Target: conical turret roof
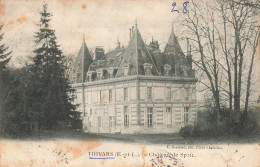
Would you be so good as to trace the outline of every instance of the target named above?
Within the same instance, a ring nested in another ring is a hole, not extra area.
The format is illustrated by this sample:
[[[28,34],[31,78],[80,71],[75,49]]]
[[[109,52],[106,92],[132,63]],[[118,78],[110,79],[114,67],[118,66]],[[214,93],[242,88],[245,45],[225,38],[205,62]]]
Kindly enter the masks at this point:
[[[73,72],[74,78],[74,82],[79,82],[77,83],[84,82],[85,82],[86,74],[90,65],[93,61],[92,57],[89,51],[85,42],[85,40],[83,37],[83,41],[79,52],[77,56],[77,58],[74,65]]]
[[[184,55],[179,43],[178,40],[177,36],[175,35],[173,27],[172,26],[172,30],[168,41],[165,48],[164,53],[167,54],[171,54],[171,53],[175,55]]]
[[[127,65],[130,67],[128,75],[144,75],[144,69],[143,64],[148,63],[152,65],[152,71],[151,69],[152,75],[159,75],[158,69],[157,68],[153,57],[149,52],[142,38],[137,26],[137,23],[136,23],[134,31],[129,43],[128,48],[127,46],[126,50],[123,55],[122,60],[119,66],[119,68],[116,77],[120,77],[124,75],[124,66]]]
[[[185,56],[182,50],[178,41],[178,39],[174,32],[173,26],[172,25],[172,30],[168,41],[165,47],[164,53],[165,55],[165,64],[169,64],[171,67],[171,75],[175,74],[176,75],[180,75],[181,73],[180,67],[184,65],[182,61],[182,59],[185,59]]]

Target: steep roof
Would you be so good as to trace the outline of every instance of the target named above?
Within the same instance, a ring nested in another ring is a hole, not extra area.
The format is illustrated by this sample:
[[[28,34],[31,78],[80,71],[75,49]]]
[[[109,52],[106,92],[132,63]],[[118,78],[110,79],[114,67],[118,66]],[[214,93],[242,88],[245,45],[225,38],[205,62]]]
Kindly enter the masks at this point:
[[[159,73],[153,57],[147,49],[145,44],[137,27],[137,23],[135,26],[134,32],[131,38],[128,46],[126,49],[126,50],[123,55],[122,60],[119,66],[118,73],[117,71],[116,77],[120,77],[123,76],[124,71],[123,69],[126,64],[130,64],[129,75],[144,75],[144,70],[143,65],[144,63],[148,63],[152,65],[152,74],[155,75],[159,75]]]
[[[185,58],[185,56],[182,50],[178,41],[178,39],[174,32],[173,26],[172,25],[172,30],[164,51],[165,57],[165,64],[167,64],[171,65],[171,73],[174,74],[172,73],[178,74],[178,67],[175,70],[176,66],[183,66],[184,65],[182,61],[181,60]]]
[[[117,49],[109,52],[105,54],[105,56],[99,60],[96,61],[91,64],[89,68],[90,71],[94,71],[100,68],[107,68],[114,67],[118,67],[121,60],[121,55],[124,53],[125,49],[123,48],[121,49]]]
[[[172,26],[172,30],[168,41],[165,48],[164,52],[165,54],[169,54],[172,53],[176,55],[180,55],[180,54],[184,55],[179,43],[178,40],[177,36],[175,35],[173,27]]]
[[[77,58],[74,64],[73,71],[73,75],[76,77],[74,82],[79,82],[77,83],[84,82],[85,82],[86,74],[90,65],[93,61],[92,57],[89,51],[85,42],[85,40],[84,38],[79,52],[77,56]]]

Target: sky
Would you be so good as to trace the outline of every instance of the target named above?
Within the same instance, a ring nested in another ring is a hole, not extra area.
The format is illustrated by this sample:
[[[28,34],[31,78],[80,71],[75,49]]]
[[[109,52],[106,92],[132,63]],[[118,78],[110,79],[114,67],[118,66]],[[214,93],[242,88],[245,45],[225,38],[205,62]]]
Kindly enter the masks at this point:
[[[139,30],[144,40],[148,44],[153,39],[158,41],[160,45],[160,49],[163,50],[170,35],[173,24],[175,34],[179,39],[183,51],[186,52],[186,40],[181,38],[185,36],[185,30],[180,21],[186,16],[182,11],[185,0],[97,0],[44,0],[48,5],[48,11],[53,15],[50,23],[51,27],[56,33],[58,43],[60,47],[65,55],[72,55],[76,57],[81,46],[84,34],[88,48],[93,51],[96,46],[103,46],[106,52],[115,48],[117,44],[117,38],[121,43],[121,45],[127,46],[129,39],[129,28],[135,25],[135,20],[137,20]],[[3,42],[8,46],[12,52],[12,58],[9,64],[12,67],[21,67],[28,61],[28,57],[32,57],[35,48],[34,39],[34,33],[39,30],[38,24],[40,20],[40,14],[44,1],[42,0],[0,0],[0,24],[4,24],[3,32],[5,34]],[[176,6],[174,9],[180,10],[180,13],[175,12],[171,12],[173,2],[176,2]],[[258,60],[256,70],[260,69]],[[259,73],[256,80],[259,84]],[[186,6],[189,10],[191,3]],[[260,89],[256,88],[257,92]],[[260,93],[254,93],[257,95]]]
[[[51,26],[56,32],[57,39],[65,55],[72,55],[76,56],[80,48],[84,34],[88,48],[92,50],[97,46],[103,46],[106,52],[116,47],[117,37],[123,46],[127,46],[129,39],[129,28],[135,24],[135,20],[137,20],[139,29],[144,40],[148,43],[152,40],[152,37],[159,42],[161,50],[163,50],[171,32],[172,22],[174,26],[176,35],[181,38],[181,27],[177,19],[185,15],[183,13],[171,12],[173,1],[169,0],[109,0],[44,0],[48,5],[48,10],[52,15]],[[34,33],[39,29],[37,25],[40,19],[40,13],[42,9],[43,0],[0,0],[0,23],[4,23],[5,25],[3,30],[5,34],[4,41],[12,51],[12,56],[11,65],[18,66],[29,56],[33,56],[32,52],[34,48]],[[181,8],[184,1],[178,0],[175,9]]]

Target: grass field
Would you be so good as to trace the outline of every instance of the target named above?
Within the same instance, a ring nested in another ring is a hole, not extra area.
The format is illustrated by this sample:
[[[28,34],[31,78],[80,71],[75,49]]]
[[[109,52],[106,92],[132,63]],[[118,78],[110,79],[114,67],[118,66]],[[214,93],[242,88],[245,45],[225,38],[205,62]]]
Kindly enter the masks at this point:
[[[260,139],[260,135],[257,135],[249,137],[244,137],[233,135],[229,135],[210,138],[205,137],[201,138],[182,138],[178,133],[170,134],[94,134],[84,133],[76,131],[40,131],[39,133],[34,135],[21,138],[17,138],[14,140],[60,140],[84,140],[89,141],[94,140],[112,142],[134,143],[153,144],[226,144],[230,143],[234,144],[245,143],[259,143]]]

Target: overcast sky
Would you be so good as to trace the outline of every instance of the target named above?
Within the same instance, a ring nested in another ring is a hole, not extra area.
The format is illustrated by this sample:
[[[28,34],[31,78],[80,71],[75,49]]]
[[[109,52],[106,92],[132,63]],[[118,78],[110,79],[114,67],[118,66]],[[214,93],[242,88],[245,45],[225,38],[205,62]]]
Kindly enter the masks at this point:
[[[86,42],[90,50],[98,46],[104,46],[106,52],[116,47],[117,37],[121,43],[126,46],[129,40],[129,28],[135,24],[135,19],[137,18],[139,29],[144,40],[148,43],[151,41],[152,37],[159,41],[162,51],[169,37],[173,20],[176,34],[181,39],[181,27],[177,20],[185,15],[183,13],[171,12],[173,0],[138,0],[108,0],[101,0],[97,1],[93,0],[46,0],[48,7],[48,11],[53,15],[51,23],[51,27],[56,30],[56,35],[63,51],[65,55],[76,55],[80,48],[82,41],[83,34],[85,34]],[[18,65],[19,60],[31,55],[34,47],[33,38],[34,33],[38,30],[37,24],[39,23],[43,0],[0,0],[0,22],[5,24],[4,30],[5,34],[4,42],[10,47],[13,52],[12,64]],[[183,1],[177,1],[177,9],[182,7]],[[187,48],[182,49],[186,51]]]
[[[129,39],[129,28],[135,24],[135,19],[137,18],[139,30],[143,38],[148,45],[152,38],[159,41],[160,49],[163,50],[171,32],[172,22],[173,22],[175,33],[178,37],[183,51],[186,52],[186,40],[181,40],[182,37],[185,37],[185,31],[180,21],[186,15],[182,13],[183,3],[187,0],[99,0],[44,0],[48,5],[48,10],[52,15],[51,28],[55,29],[57,38],[62,50],[65,55],[72,55],[76,56],[82,43],[83,33],[88,47],[91,50],[98,46],[103,46],[106,52],[116,47],[117,37],[123,46],[127,46]],[[40,13],[42,10],[43,0],[0,0],[0,24],[5,24],[3,31],[5,33],[4,42],[13,51],[12,55],[11,66],[21,67],[20,62],[25,63],[27,56],[33,56],[32,52],[34,48],[34,33],[39,29],[37,25],[40,19]],[[172,12],[172,2],[176,2],[176,9],[180,10],[180,13]],[[259,72],[254,78],[259,84]],[[258,71],[260,67],[257,61],[255,68]],[[192,4],[190,3],[187,8]]]

